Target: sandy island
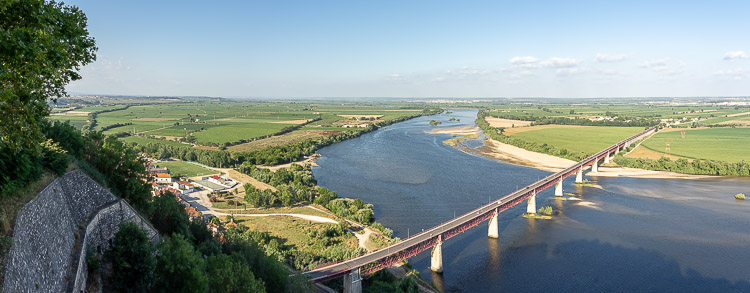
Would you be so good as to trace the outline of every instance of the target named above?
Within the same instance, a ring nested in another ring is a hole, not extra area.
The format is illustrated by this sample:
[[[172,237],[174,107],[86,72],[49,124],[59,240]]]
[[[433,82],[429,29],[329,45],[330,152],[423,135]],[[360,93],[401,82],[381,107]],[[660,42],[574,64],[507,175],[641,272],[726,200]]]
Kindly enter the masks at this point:
[[[464,152],[475,153],[489,157],[505,163],[530,167],[548,171],[556,172],[564,169],[576,163],[572,160],[561,158],[546,154],[530,151],[485,137],[485,145],[476,149],[469,148],[462,144],[455,145]],[[600,166],[598,173],[590,172],[585,174],[589,176],[614,177],[629,177],[644,178],[667,179],[673,178],[684,179],[715,178],[715,176],[682,174],[678,173],[663,171],[655,171],[623,167],[611,166]],[[464,126],[455,128],[437,129],[430,132],[432,134],[449,134],[462,135],[477,134],[481,132],[480,128],[473,126]]]

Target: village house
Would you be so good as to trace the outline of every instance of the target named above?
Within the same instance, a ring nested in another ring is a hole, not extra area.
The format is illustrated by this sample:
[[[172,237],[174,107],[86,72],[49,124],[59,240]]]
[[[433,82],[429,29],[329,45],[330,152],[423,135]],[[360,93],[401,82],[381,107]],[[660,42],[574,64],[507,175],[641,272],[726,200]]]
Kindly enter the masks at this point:
[[[186,181],[176,181],[171,184],[172,188],[176,189],[181,190],[183,194],[186,194],[191,193],[195,191],[193,183]]]
[[[165,173],[156,173],[155,178],[155,182],[157,183],[164,184],[168,184],[173,182],[173,179],[169,174]]]

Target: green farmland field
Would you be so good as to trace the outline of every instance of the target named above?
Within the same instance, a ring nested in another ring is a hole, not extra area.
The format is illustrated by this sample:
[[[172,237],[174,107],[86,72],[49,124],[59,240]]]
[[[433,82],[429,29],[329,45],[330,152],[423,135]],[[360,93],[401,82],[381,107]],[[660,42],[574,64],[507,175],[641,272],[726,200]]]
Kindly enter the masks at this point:
[[[193,135],[199,143],[204,143],[209,142],[219,144],[238,141],[244,139],[249,139],[272,134],[281,131],[284,127],[293,126],[292,124],[282,124],[264,123],[262,124],[247,124],[227,125],[214,127],[208,130],[201,131],[194,134]]]
[[[173,176],[178,177],[189,177],[202,176],[212,174],[216,174],[220,172],[218,172],[195,165],[187,162],[181,161],[169,161],[165,162],[162,162],[154,164],[159,167],[165,167],[171,172]]]
[[[641,144],[651,150],[659,152],[664,152],[665,148],[665,139],[669,139],[671,154],[688,158],[695,158],[716,160],[732,162],[750,161],[750,128],[713,128],[709,129],[686,130],[685,140],[681,138],[680,131],[660,132]]]
[[[143,137],[133,136],[127,136],[129,137],[119,138],[123,141],[129,143],[136,143],[140,145],[145,145],[149,143],[168,145],[179,147],[182,146],[190,146],[179,142],[173,141],[162,140],[156,139],[152,139]]]
[[[589,153],[596,153],[617,142],[645,130],[640,127],[609,127],[584,126],[580,127],[569,127],[549,128],[534,130],[514,134],[511,136],[528,141],[532,141],[541,144],[545,143],[549,145],[574,151]]]

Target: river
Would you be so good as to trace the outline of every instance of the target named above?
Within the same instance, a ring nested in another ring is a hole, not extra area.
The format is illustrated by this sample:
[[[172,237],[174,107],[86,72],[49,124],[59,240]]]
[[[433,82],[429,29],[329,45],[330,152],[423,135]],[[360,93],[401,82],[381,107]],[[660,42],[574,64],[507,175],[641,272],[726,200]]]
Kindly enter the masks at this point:
[[[521,217],[527,207],[523,204],[506,211],[499,216],[500,239],[487,238],[487,222],[443,243],[444,274],[430,272],[430,251],[424,252],[408,261],[423,277],[445,292],[553,291],[580,292],[635,292],[650,291],[685,292],[750,292],[750,202],[734,200],[735,193],[750,194],[750,181],[745,178],[721,178],[696,180],[587,177],[595,184],[590,187],[576,187],[570,178],[565,180],[564,191],[575,193],[582,201],[554,200],[554,187],[537,194],[537,207],[552,206],[556,214],[552,220],[532,220]],[[319,185],[338,192],[340,196],[358,198],[375,205],[376,221],[394,230],[395,237],[404,237],[436,225],[502,196],[549,174],[545,171],[502,163],[479,155],[468,154],[442,143],[452,135],[428,133],[431,129],[473,125],[477,110],[450,110],[454,113],[418,118],[395,124],[371,133],[321,149],[321,156],[313,170]],[[443,120],[442,126],[429,126],[430,119]],[[459,118],[460,122],[448,122],[451,117]],[[479,147],[481,139],[469,143]]]

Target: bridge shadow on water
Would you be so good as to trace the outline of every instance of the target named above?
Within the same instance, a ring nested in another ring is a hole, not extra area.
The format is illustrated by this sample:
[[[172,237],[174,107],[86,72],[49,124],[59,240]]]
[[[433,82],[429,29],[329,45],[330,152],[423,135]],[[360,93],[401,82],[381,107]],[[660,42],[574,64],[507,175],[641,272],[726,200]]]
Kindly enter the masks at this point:
[[[683,271],[677,261],[669,259],[656,252],[640,248],[630,249],[601,242],[597,240],[579,240],[562,243],[552,247],[547,244],[539,244],[505,247],[495,239],[487,239],[488,255],[483,252],[460,256],[461,252],[456,251],[473,241],[471,236],[460,240],[467,243],[454,243],[454,250],[444,246],[445,273],[441,275],[432,273],[433,284],[444,292],[698,292],[750,292],[750,284],[746,281],[730,281],[726,279],[706,277],[694,270],[688,268]],[[478,270],[486,270],[492,272],[483,274],[481,280],[471,274]],[[447,288],[443,288],[443,284],[450,284]],[[461,268],[461,264],[471,264]]]

